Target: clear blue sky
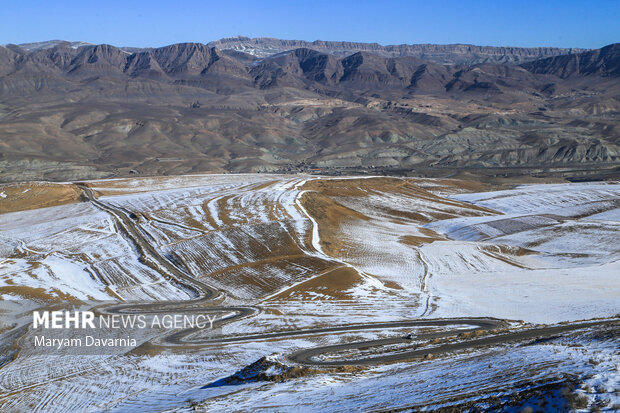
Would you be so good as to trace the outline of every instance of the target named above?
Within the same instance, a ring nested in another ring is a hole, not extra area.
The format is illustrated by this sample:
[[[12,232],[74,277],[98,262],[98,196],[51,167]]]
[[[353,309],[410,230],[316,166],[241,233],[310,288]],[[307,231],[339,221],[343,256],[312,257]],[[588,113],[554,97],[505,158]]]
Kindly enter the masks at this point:
[[[463,43],[498,46],[549,46],[595,48],[620,41],[620,0],[595,0],[585,1],[563,0],[478,1],[458,0],[449,1],[435,0],[356,1],[342,0],[287,1],[259,0],[251,1],[127,0],[123,1],[75,0],[0,0],[0,44],[29,42],[55,39],[76,40],[125,46],[159,46],[180,42],[208,42],[219,38],[237,35],[275,37],[289,39],[316,40],[344,40],[385,44],[418,43]]]

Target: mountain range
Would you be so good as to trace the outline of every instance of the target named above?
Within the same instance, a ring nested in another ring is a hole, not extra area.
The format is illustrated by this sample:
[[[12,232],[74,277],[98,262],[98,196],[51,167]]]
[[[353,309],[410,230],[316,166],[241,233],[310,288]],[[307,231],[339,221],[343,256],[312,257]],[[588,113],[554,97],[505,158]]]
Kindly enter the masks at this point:
[[[463,171],[502,174],[553,174],[576,179],[615,177],[620,173],[620,43],[593,50],[545,48],[501,48],[460,45],[409,45],[393,46],[340,42],[310,42],[236,37],[205,44],[185,43],[156,48],[121,47],[57,41],[0,46],[0,182],[37,179],[65,180],[138,174],[169,174],[203,172],[303,171],[315,168],[327,174],[351,170],[445,175]]]

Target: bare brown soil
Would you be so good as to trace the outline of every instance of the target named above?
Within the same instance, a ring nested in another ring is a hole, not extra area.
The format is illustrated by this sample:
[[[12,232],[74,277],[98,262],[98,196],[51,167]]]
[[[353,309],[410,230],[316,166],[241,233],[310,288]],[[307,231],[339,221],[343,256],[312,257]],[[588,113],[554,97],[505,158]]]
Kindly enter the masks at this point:
[[[76,298],[57,289],[53,289],[49,292],[42,288],[38,288],[26,286],[9,285],[7,286],[0,287],[0,294],[5,294],[12,295],[16,297],[48,302],[73,302],[78,300]]]
[[[340,229],[342,224],[348,220],[361,220],[368,221],[370,218],[361,213],[344,206],[322,193],[318,192],[306,192],[302,196],[300,201],[308,213],[317,221],[321,238],[321,246],[328,255],[337,256],[343,248],[343,237]]]
[[[139,356],[148,356],[152,357],[158,355],[165,349],[161,347],[153,344],[147,341],[139,346],[131,350],[128,354]]]
[[[339,197],[364,197],[371,193],[392,193],[426,200],[449,206],[462,207],[478,212],[496,213],[496,211],[471,204],[445,198],[437,195],[422,187],[423,181],[404,178],[386,177],[376,178],[344,179],[313,180],[306,183],[304,189],[316,191],[326,196]],[[441,185],[445,184],[450,187],[473,192],[488,189],[485,184],[473,181],[448,179],[433,181]],[[408,214],[403,211],[393,212],[412,219],[423,219],[415,211]]]
[[[4,193],[5,197],[0,196],[0,213],[4,213],[35,209],[61,205],[81,201],[81,192],[75,185],[71,184],[39,183],[34,183],[24,183],[0,185],[0,193]]]
[[[340,300],[350,298],[346,291],[353,287],[357,284],[361,282],[361,277],[354,269],[345,266],[341,266],[329,270],[316,277],[296,285],[270,298],[276,300],[285,299],[293,295],[297,295],[301,297],[306,297],[310,296],[314,293]]]
[[[435,179],[431,183],[440,185],[442,190],[465,190],[473,192],[481,192],[493,189],[493,186],[487,183],[482,182],[473,175],[466,173],[462,173],[462,177],[458,179]],[[424,188],[424,180],[414,178],[409,181]]]
[[[319,192],[327,196],[336,196],[340,197],[345,196],[366,196],[369,190],[382,191],[393,190],[406,184],[405,180],[398,178],[384,177],[380,178],[338,179],[319,179],[311,180],[304,184],[303,189]]]
[[[409,235],[405,236],[402,236],[398,241],[406,245],[415,246],[419,246],[439,240],[443,239],[439,237],[426,237],[418,236]]]
[[[425,201],[438,207],[421,211],[398,209],[398,207],[380,207],[376,210],[398,222],[412,222],[418,224],[425,224],[432,221],[472,215],[497,214],[494,210],[442,197],[418,186],[414,182],[424,183],[424,181],[389,177],[379,177],[377,178],[342,179],[317,179],[307,182],[302,188],[309,191],[302,196],[301,201],[305,209],[318,223],[322,247],[326,253],[332,256],[338,256],[346,243],[346,237],[340,229],[347,220],[372,220],[369,216],[355,210],[356,200],[362,200],[371,194],[395,194],[402,197]],[[431,230],[422,229],[423,236],[412,235],[402,237],[401,242],[408,245],[416,246],[442,239],[438,234]],[[435,184],[444,184],[461,192],[486,188],[482,183],[451,180],[434,181]],[[347,200],[354,200],[350,204]]]

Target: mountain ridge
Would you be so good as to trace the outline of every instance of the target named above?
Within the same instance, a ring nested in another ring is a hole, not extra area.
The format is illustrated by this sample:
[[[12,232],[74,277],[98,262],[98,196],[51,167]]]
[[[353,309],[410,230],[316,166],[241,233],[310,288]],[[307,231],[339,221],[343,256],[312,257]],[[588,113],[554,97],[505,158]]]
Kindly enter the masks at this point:
[[[213,41],[207,44],[223,50],[229,49],[249,53],[261,57],[265,57],[282,52],[299,48],[307,48],[332,54],[341,57],[347,56],[360,51],[366,51],[386,57],[395,57],[414,56],[442,64],[474,64],[486,62],[511,63],[515,64],[550,56],[578,53],[587,50],[574,48],[538,47],[531,48],[519,47],[509,47],[481,46],[465,44],[449,44],[445,45],[431,44],[417,44],[381,45],[377,43],[370,43],[316,40],[311,42],[300,40],[288,40],[262,37],[256,38],[251,38],[243,36],[236,36]]]
[[[181,43],[152,49],[129,51],[110,45],[84,45],[77,47],[64,43],[49,47],[38,47],[29,52],[16,46],[0,47],[0,181],[31,179],[83,179],[89,177],[206,172],[307,171],[311,166],[333,174],[346,170],[422,171],[436,175],[451,170],[505,170],[519,171],[580,170],[578,174],[599,174],[602,165],[618,175],[620,154],[620,98],[617,51],[618,44],[591,51],[516,64],[486,62],[473,65],[447,65],[411,56],[386,57],[362,50],[343,57],[307,48],[299,48],[260,58],[237,51],[220,49],[200,43]]]
[[[221,50],[239,51],[259,57],[267,57],[280,53],[301,48],[307,48],[343,57],[362,51],[370,52],[385,57],[392,57],[415,56],[441,64],[476,64],[486,62],[493,62],[518,64],[547,57],[584,52],[592,49],[550,47],[481,46],[468,44],[415,44],[381,45],[377,43],[371,43],[340,41],[329,41],[317,40],[313,41],[280,39],[264,37],[252,38],[244,36],[234,36],[203,43],[210,47],[215,47]],[[28,52],[60,46],[75,48],[94,45],[91,43],[79,41],[50,40],[49,41],[25,43],[11,46],[16,46]],[[156,47],[116,46],[121,50],[129,52],[142,52],[156,49]]]

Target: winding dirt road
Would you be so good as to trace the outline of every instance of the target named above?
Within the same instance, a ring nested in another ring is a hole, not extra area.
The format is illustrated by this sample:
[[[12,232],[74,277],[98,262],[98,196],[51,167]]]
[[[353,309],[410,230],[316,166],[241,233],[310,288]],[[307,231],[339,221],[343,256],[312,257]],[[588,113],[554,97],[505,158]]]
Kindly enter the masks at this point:
[[[194,338],[190,337],[197,329],[186,329],[171,334],[163,338],[163,342],[172,346],[185,345],[213,345],[231,343],[349,332],[403,328],[461,326],[466,325],[472,328],[457,328],[434,332],[416,334],[410,337],[398,337],[303,349],[287,356],[288,361],[300,364],[318,366],[367,365],[409,360],[426,356],[443,354],[488,346],[498,345],[519,341],[550,337],[564,333],[604,325],[620,325],[620,319],[608,319],[527,329],[440,344],[434,346],[414,347],[414,341],[452,337],[463,333],[481,330],[487,333],[491,330],[502,329],[508,326],[507,321],[489,318],[454,318],[450,319],[423,319],[350,325],[228,337],[206,338]],[[186,313],[222,313],[228,315],[215,321],[213,326],[220,326],[257,314],[261,308],[246,306],[222,306],[216,305],[221,292],[189,275],[160,253],[146,239],[128,212],[98,200],[91,188],[78,182],[78,186],[93,205],[111,215],[134,243],[144,259],[163,270],[178,283],[194,292],[197,298],[191,300],[148,303],[124,304],[107,307],[102,311],[114,313],[160,313],[174,311]],[[372,357],[323,360],[320,356],[336,354],[343,351],[357,350],[400,344],[410,344],[413,349]]]
[[[427,347],[374,357],[359,358],[340,360],[319,360],[319,356],[336,353],[348,350],[358,350],[367,348],[407,343],[411,340],[406,338],[391,338],[320,347],[301,350],[289,355],[287,359],[296,363],[317,366],[372,365],[409,360],[424,357],[472,349],[480,347],[506,344],[512,342],[552,337],[564,333],[602,325],[620,325],[620,319],[603,320],[527,329],[503,334],[491,335],[486,337]],[[439,320],[430,320],[428,325],[439,326],[462,324],[474,325],[478,324],[478,328],[457,331],[451,330],[433,333],[417,334],[411,339],[420,340],[428,340],[452,336],[458,333],[469,332],[476,330],[485,330],[505,326],[504,321],[492,319],[482,319],[477,322],[475,319],[443,319]]]

